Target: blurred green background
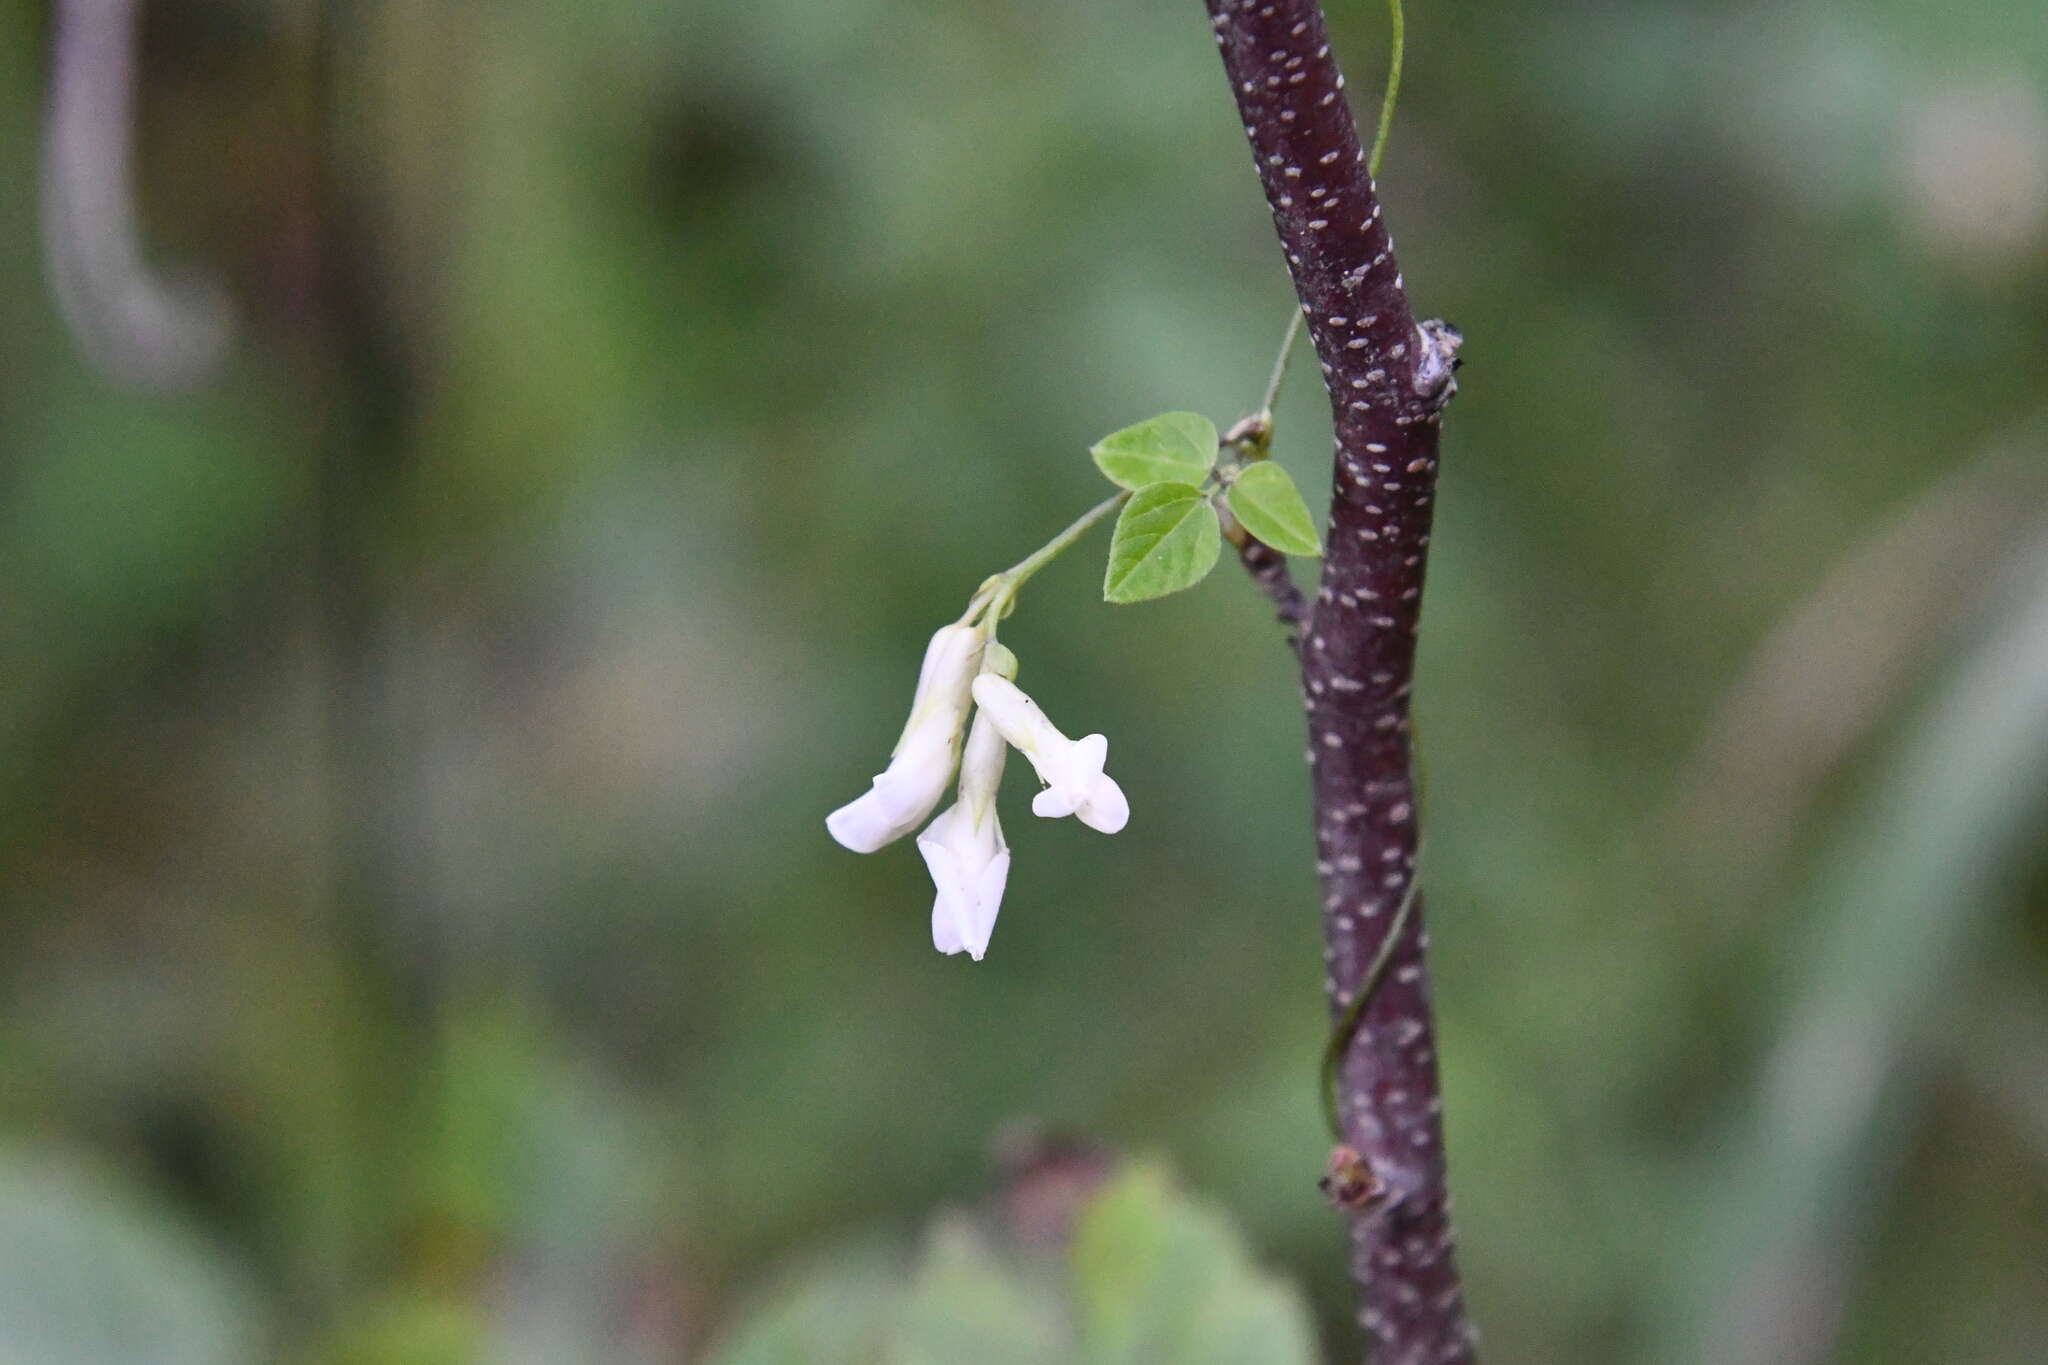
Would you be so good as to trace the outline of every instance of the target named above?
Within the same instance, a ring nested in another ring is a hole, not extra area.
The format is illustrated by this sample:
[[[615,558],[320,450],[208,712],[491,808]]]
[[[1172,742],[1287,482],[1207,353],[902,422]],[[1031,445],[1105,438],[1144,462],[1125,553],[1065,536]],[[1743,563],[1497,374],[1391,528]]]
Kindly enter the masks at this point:
[[[1098,603],[1102,535],[1037,579],[1006,631],[1029,687],[1070,732],[1104,731],[1135,816],[1113,841],[1006,806],[1016,863],[986,962],[931,951],[928,877],[907,845],[857,859],[821,823],[881,766],[930,630],[1102,492],[1084,449],[1105,431],[1170,407],[1232,420],[1254,403],[1291,301],[1201,9],[1193,0],[500,0],[156,0],[143,8],[136,178],[149,257],[224,282],[238,304],[238,340],[217,379],[183,395],[124,391],[84,361],[45,284],[35,188],[50,6],[0,0],[0,1363],[1063,1359],[963,1346],[858,1354],[921,1253],[924,1311],[970,1305],[1019,1231],[1019,1123],[1159,1160],[1259,1266],[1300,1287],[1331,1361],[1357,1357],[1336,1221],[1317,1199],[1320,944],[1291,660],[1241,574],[1138,609]],[[1407,86],[1382,180],[1416,306],[1465,330],[1467,371],[1449,423],[1417,703],[1427,759],[1428,868],[1456,1209],[1472,1299],[1495,1362],[2040,1361],[2048,1350],[2048,35],[2038,0],[1726,3],[1423,0],[1410,6]],[[1310,489],[1324,485],[1328,416],[1305,364],[1284,391],[1276,453]],[[1379,4],[1339,0],[1331,21],[1356,94],[1377,91],[1386,43]],[[745,1342],[777,1312],[830,1325],[810,1347]]]

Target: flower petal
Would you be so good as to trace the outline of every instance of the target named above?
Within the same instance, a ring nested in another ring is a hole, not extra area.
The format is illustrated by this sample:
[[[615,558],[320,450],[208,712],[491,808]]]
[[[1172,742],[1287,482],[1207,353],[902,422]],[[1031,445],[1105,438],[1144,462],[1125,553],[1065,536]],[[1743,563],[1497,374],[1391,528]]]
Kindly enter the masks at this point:
[[[871,853],[900,837],[907,831],[901,824],[900,815],[887,795],[878,788],[872,788],[860,797],[832,812],[826,822],[829,833],[841,845],[856,853]]]
[[[954,849],[947,842],[957,822],[958,806],[953,806],[943,813],[920,836],[917,843],[935,885],[932,925],[934,946],[942,953],[953,954],[962,951],[973,928],[973,885]]]
[[[985,954],[1007,879],[1011,856],[993,809],[984,809],[978,821],[965,801],[950,806],[919,836],[918,843],[936,887],[932,921],[934,946],[944,953],[969,952],[977,962]]]
[[[973,679],[972,690],[975,702],[1000,731],[1005,739],[1036,764],[1040,763],[1042,751],[1049,745],[1065,744],[1065,738],[1046,718],[1036,703],[1007,679],[993,673],[984,673]]]
[[[870,853],[915,830],[937,807],[958,766],[970,702],[970,689],[985,638],[978,628],[955,625],[941,629],[928,645],[910,718],[885,771],[873,779],[871,790],[828,816],[827,828],[835,839],[853,852]]]
[[[1034,796],[1032,806],[1033,813],[1044,818],[1061,818],[1074,814],[1076,809],[1070,789],[1064,786],[1046,787]]]
[[[962,951],[964,946],[960,938],[957,924],[942,902],[935,902],[932,914],[932,931],[934,947],[943,954],[955,955]]]
[[[1011,856],[1005,848],[982,869],[975,886],[972,932],[965,938],[965,947],[975,962],[982,960],[986,953],[1006,885]]]
[[[1129,802],[1118,784],[1105,774],[1098,774],[1091,784],[1086,798],[1076,806],[1076,814],[1082,822],[1099,831],[1108,834],[1118,833],[1127,825],[1130,813]]]

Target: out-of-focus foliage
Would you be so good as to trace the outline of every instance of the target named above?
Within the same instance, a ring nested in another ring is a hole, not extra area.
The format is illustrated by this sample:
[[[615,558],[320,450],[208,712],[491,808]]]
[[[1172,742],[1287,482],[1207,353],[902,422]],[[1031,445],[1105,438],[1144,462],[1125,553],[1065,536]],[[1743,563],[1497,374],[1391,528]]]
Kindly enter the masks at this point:
[[[1009,1191],[989,1146],[1018,1117],[1167,1157],[1239,1227],[1251,1260],[1305,1286],[1333,1360],[1354,1349],[1338,1226],[1316,1196],[1320,961],[1299,723],[1287,654],[1239,574],[1132,608],[1099,601],[1100,538],[1036,578],[1005,629],[1028,689],[1064,724],[1105,732],[1134,817],[1115,839],[1030,818],[1013,777],[1008,908],[980,965],[930,950],[928,880],[910,849],[847,855],[821,825],[883,762],[927,637],[974,589],[1102,495],[1088,443],[1151,412],[1194,409],[1227,424],[1255,402],[1290,300],[1200,8],[1192,1],[392,0],[342,5],[322,129],[315,0],[147,3],[136,157],[152,257],[230,284],[242,331],[220,380],[184,397],[118,393],[79,360],[43,280],[34,185],[48,6],[0,0],[0,663],[0,667],[0,1359],[612,1362],[713,1358],[757,1324],[919,1311],[1003,1279],[963,1331],[1045,1311],[998,1243],[944,1220],[910,1281],[901,1249],[934,1214]],[[1449,425],[1417,701],[1426,762],[1431,924],[1461,1250],[1494,1361],[2038,1361],[2048,1343],[2048,1021],[2039,694],[2048,672],[2037,551],[2048,531],[2048,32],[2037,0],[1411,4],[1404,100],[1382,180],[1410,288],[1468,338]],[[1328,428],[1310,364],[1283,391],[1275,455],[1309,491],[1323,487]],[[1331,14],[1355,94],[1376,89],[1385,22],[1377,0],[1341,0]],[[771,1284],[824,1256],[834,1268],[756,1318]],[[337,308],[318,285],[336,249],[350,266]],[[162,1334],[124,1355],[138,1311]]]
[[[161,1360],[167,1365],[224,1365],[254,1359],[263,1319],[250,1287],[222,1264],[218,1250],[192,1234],[172,1211],[126,1191],[61,1155],[8,1152],[0,1160],[0,1318],[8,1325],[0,1341],[0,1359],[11,1365],[91,1365],[110,1360]]]
[[[730,1343],[712,1353],[713,1365],[941,1365],[972,1360],[997,1365],[1135,1365],[1162,1360],[1198,1365],[1310,1365],[1318,1359],[1304,1305],[1250,1265],[1240,1242],[1215,1212],[1174,1192],[1159,1168],[1139,1163],[1078,1203],[1067,1249],[1006,1247],[975,1221],[956,1215],[942,1217],[930,1229],[916,1263],[891,1276],[887,1250],[855,1249],[808,1270],[782,1289]]]

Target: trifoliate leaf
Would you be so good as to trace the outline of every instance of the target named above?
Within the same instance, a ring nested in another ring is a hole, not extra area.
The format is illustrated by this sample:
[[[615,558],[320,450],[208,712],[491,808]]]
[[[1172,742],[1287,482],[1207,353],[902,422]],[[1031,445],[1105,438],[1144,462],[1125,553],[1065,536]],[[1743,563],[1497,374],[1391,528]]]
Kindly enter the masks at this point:
[[[1228,491],[1227,502],[1232,512],[1247,531],[1264,544],[1288,554],[1314,556],[1322,552],[1310,513],[1292,478],[1283,467],[1264,460],[1244,468]]]
[[[1208,418],[1196,413],[1170,411],[1108,435],[1091,448],[1091,454],[1104,475],[1123,488],[1136,491],[1159,482],[1200,484],[1216,461],[1219,443],[1216,428]]]
[[[1159,597],[1193,586],[1209,573],[1219,558],[1221,538],[1217,514],[1205,495],[1189,483],[1161,482],[1140,489],[1123,508],[1115,526],[1104,584],[1104,600],[1114,603],[1130,603]]]

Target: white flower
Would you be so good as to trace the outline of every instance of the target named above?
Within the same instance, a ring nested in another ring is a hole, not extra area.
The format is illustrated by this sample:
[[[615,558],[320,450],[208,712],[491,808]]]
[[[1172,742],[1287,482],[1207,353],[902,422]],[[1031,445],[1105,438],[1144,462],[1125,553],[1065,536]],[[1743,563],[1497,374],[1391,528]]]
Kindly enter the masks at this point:
[[[932,915],[933,945],[942,953],[955,954],[964,950],[977,962],[985,955],[1007,880],[1011,855],[994,809],[988,809],[977,822],[958,802],[935,819],[916,841],[937,889]]]
[[[1008,680],[993,673],[983,673],[971,683],[974,700],[1007,740],[1030,760],[1046,787],[1033,800],[1035,814],[1054,818],[1072,814],[1100,832],[1115,833],[1123,828],[1129,819],[1129,805],[1119,786],[1102,770],[1106,759],[1106,739],[1097,733],[1072,741],[1049,722],[1035,702]]]
[[[949,955],[965,950],[976,962],[984,957],[1006,884],[1011,856],[994,806],[1008,748],[1002,734],[985,711],[976,714],[962,760],[958,800],[927,827],[916,842],[937,888],[932,917],[933,942],[938,950]],[[983,676],[1003,676],[1015,673],[1016,658],[1000,644],[990,643]]]
[[[925,654],[909,719],[885,771],[873,778],[870,791],[832,813],[826,822],[831,835],[846,848],[863,854],[874,851],[914,830],[935,809],[956,769],[970,704],[970,684],[980,664],[986,634],[980,625],[955,625],[944,627],[933,636]]]

